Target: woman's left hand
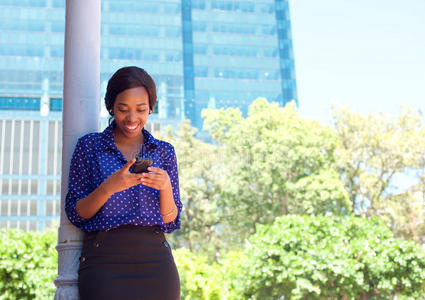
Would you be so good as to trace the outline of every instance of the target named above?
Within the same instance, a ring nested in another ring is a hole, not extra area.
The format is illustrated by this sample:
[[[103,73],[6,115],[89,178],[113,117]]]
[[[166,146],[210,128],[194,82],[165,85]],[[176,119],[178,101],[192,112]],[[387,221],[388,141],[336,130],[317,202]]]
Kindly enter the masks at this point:
[[[170,179],[168,174],[166,171],[159,168],[153,167],[148,167],[147,171],[151,171],[148,173],[143,173],[143,177],[141,179],[141,183],[144,185],[160,190],[164,190],[171,186]]]

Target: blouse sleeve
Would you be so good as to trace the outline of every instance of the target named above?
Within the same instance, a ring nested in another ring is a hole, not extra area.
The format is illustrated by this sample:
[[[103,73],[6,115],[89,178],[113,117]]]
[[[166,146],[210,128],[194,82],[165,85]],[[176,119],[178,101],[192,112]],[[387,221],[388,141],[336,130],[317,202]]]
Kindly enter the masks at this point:
[[[90,183],[90,172],[86,153],[83,140],[79,139],[73,154],[71,161],[69,176],[68,181],[68,191],[66,196],[65,211],[68,218],[73,225],[80,228],[89,220],[83,218],[77,213],[76,209],[76,205],[79,200],[88,196],[92,191],[92,187]]]
[[[178,173],[177,160],[174,148],[175,147],[171,146],[171,154],[166,164],[167,168],[166,170],[170,178],[171,184],[172,186],[173,196],[178,212],[177,216],[172,222],[164,224],[161,229],[166,233],[170,233],[177,229],[180,229],[181,225],[180,216],[183,206],[180,199],[179,182]]]

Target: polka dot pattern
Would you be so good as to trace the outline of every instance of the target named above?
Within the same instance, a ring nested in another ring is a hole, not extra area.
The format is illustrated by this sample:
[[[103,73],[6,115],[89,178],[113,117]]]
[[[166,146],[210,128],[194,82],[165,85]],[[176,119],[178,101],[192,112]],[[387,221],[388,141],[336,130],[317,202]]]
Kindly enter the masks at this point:
[[[71,162],[69,178],[68,192],[66,198],[65,211],[71,223],[86,232],[111,229],[126,224],[149,226],[159,225],[163,232],[168,233],[180,228],[180,214],[182,210],[182,205],[180,198],[177,160],[174,148],[171,144],[154,138],[147,130],[143,129],[144,137],[145,153],[153,159],[153,166],[167,171],[170,178],[175,203],[178,209],[178,215],[173,222],[164,224],[159,207],[159,191],[155,189],[139,184],[123,191],[114,194],[108,199],[100,210],[91,219],[84,219],[76,212],[76,203],[81,199],[86,197],[114,172],[124,166],[128,162],[116,146],[113,135],[113,130],[116,125],[115,121],[100,133],[89,133],[78,140]]]

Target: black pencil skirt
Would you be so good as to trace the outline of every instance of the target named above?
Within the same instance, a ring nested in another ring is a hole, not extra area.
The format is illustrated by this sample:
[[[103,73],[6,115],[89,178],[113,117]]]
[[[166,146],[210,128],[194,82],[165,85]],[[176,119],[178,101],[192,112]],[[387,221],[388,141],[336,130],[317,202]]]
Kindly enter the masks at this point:
[[[180,284],[178,272],[172,254],[170,247],[159,227],[145,226],[124,225],[107,231],[100,231],[85,233],[78,272],[78,287],[81,300],[138,300],[142,299],[151,300],[171,300],[180,299]]]

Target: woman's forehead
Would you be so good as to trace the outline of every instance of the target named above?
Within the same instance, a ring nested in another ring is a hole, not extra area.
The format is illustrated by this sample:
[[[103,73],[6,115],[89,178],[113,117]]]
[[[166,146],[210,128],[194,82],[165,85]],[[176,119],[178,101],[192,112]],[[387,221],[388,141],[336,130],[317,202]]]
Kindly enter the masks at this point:
[[[115,101],[117,105],[148,105],[149,101],[149,97],[148,93],[144,87],[134,87],[136,88],[131,88],[125,90],[116,96],[116,101]]]

